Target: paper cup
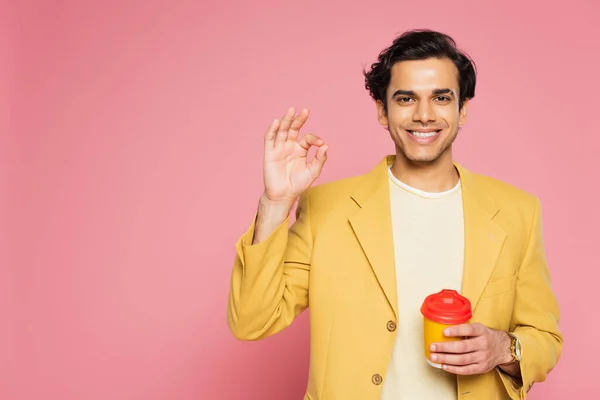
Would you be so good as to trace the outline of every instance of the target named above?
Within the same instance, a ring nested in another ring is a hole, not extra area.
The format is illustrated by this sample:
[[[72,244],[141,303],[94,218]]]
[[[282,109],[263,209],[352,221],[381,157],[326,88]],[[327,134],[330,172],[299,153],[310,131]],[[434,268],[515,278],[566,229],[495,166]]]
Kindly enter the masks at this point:
[[[421,309],[424,319],[424,353],[427,363],[432,366],[437,368],[441,368],[441,364],[432,362],[430,358],[430,344],[437,342],[442,342],[462,340],[460,337],[445,337],[443,332],[447,327],[468,322],[472,316],[472,310],[470,301],[465,297],[459,294],[456,290],[445,289],[437,293],[427,296],[422,305]]]

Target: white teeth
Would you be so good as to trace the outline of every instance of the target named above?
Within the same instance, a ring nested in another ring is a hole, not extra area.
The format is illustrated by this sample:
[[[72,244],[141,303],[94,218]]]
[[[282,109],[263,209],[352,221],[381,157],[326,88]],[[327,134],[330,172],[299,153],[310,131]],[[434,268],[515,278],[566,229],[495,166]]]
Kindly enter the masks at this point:
[[[426,132],[409,131],[411,134],[417,137],[422,138],[427,138],[435,136],[438,132],[437,131],[424,133]]]

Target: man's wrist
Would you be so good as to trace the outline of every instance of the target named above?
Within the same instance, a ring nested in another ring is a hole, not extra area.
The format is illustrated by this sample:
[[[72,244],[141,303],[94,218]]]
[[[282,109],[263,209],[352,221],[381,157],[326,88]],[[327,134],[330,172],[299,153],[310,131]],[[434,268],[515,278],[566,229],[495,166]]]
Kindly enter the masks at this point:
[[[517,383],[521,384],[522,382],[520,361],[513,356],[513,337],[509,332],[497,330],[496,332],[498,336],[499,352],[496,365],[498,369],[513,378]]]
[[[513,364],[516,362],[513,357],[511,348],[512,338],[508,332],[499,330],[495,332],[497,332],[499,339],[499,346],[500,352],[497,363],[498,366]]]

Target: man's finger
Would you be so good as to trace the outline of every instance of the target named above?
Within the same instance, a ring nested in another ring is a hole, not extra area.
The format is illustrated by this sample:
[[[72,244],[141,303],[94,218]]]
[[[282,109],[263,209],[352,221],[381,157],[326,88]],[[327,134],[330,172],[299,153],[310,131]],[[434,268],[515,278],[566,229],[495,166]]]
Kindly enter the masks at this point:
[[[442,342],[434,343],[430,346],[431,353],[452,353],[456,354],[463,353],[467,353],[479,350],[481,350],[479,342],[475,337],[470,339],[466,339],[457,341]]]
[[[265,135],[265,147],[273,147],[276,134],[278,126],[279,126],[279,120],[275,119],[270,125]]]
[[[473,364],[480,362],[482,357],[481,352],[470,352],[468,353],[461,353],[457,354],[447,353],[432,353],[430,359],[434,362],[440,364],[446,364],[456,366],[463,366]]]
[[[279,125],[276,135],[275,141],[275,145],[281,144],[287,140],[288,131],[295,114],[295,109],[292,107],[290,107],[282,119]]]
[[[297,140],[300,130],[307,120],[309,115],[309,111],[307,109],[303,109],[293,120],[288,131],[287,140]]]
[[[444,336],[449,337],[468,337],[479,336],[483,335],[486,331],[486,327],[484,325],[476,323],[474,324],[470,324],[462,324],[453,326],[445,329],[444,332]]]
[[[320,146],[323,144],[323,140],[319,137],[313,134],[305,134],[299,141],[298,139],[298,144],[303,148],[308,151],[310,147],[314,145],[315,146]]]
[[[483,367],[479,364],[473,364],[461,366],[443,364],[442,367],[447,372],[458,375],[472,375],[479,374],[483,372]]]

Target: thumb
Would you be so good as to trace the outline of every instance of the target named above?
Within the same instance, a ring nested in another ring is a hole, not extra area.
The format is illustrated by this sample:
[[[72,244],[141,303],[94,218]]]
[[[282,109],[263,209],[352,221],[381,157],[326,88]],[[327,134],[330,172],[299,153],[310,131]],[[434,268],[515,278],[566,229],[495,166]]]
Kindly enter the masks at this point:
[[[318,148],[314,159],[309,162],[308,167],[311,172],[311,175],[315,176],[319,176],[327,159],[327,152],[328,148],[326,144]]]

